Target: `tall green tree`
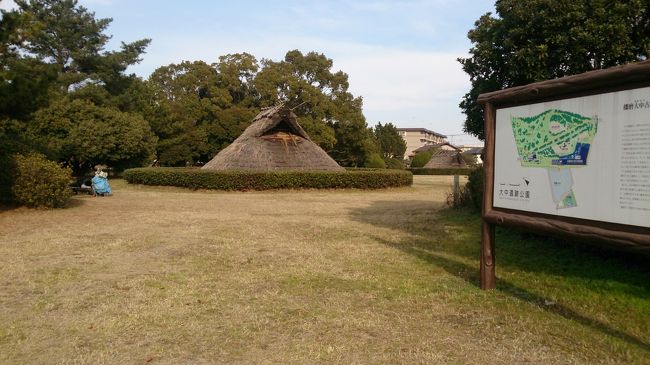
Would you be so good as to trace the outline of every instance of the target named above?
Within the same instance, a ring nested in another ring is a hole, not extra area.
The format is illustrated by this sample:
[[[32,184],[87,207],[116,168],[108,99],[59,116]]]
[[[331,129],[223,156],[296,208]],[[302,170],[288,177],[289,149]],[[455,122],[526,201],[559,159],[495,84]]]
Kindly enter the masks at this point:
[[[149,124],[139,115],[121,112],[113,108],[99,107],[88,101],[63,98],[42,109],[35,113],[33,122],[29,125],[28,134],[43,147],[48,157],[53,160],[64,162],[77,173],[90,169],[97,164],[106,164],[119,170],[131,167],[140,166],[149,162],[153,159],[157,139],[151,131]]]
[[[219,57],[219,62],[212,65],[216,70],[218,74],[218,85],[229,92],[233,104],[249,107],[255,105],[259,98],[254,85],[254,80],[259,70],[259,64],[257,60],[253,55],[246,53],[230,54]]]
[[[127,67],[140,61],[140,57],[150,42],[149,38],[129,43],[122,42],[120,51],[104,51],[106,44],[110,38],[105,32],[112,19],[108,18],[96,19],[94,13],[79,5],[77,0],[16,0],[17,9],[10,13],[14,20],[15,35],[11,39],[12,45],[26,58],[31,58],[54,67],[57,73],[57,85],[60,92],[66,93],[83,83],[100,82],[112,95],[122,92],[129,83],[129,76],[123,74]]]
[[[256,67],[255,58],[244,55],[230,55],[222,57],[219,63],[211,65],[201,61],[187,62],[160,67],[152,73],[147,82],[152,91],[156,106],[160,109],[149,119],[155,133],[161,139],[158,148],[159,161],[166,165],[185,165],[200,161],[205,162],[238,137],[257,112],[254,93],[251,89],[251,79]]]
[[[27,119],[30,114],[41,106],[47,104],[49,97],[49,88],[56,79],[57,75],[55,67],[31,58],[25,58],[16,44],[20,43],[22,18],[21,14],[15,11],[9,12],[2,10],[2,17],[0,21],[0,117],[14,118],[20,120]]]
[[[0,23],[0,124],[4,125],[1,139],[17,140],[12,136],[21,135],[20,143],[3,143],[4,147],[0,151],[0,160],[10,160],[12,154],[30,149],[46,150],[51,158],[69,163],[76,168],[93,163],[107,163],[118,168],[140,164],[149,158],[149,150],[155,142],[148,125],[140,116],[121,113],[113,106],[133,106],[133,103],[125,103],[122,96],[135,85],[141,84],[138,77],[126,74],[127,66],[137,63],[150,41],[146,39],[122,44],[121,50],[107,51],[105,47],[110,37],[105,31],[112,19],[97,19],[94,14],[74,0],[16,0],[16,9],[2,12]],[[77,98],[85,102],[74,103]],[[58,146],[57,138],[62,140]]]
[[[332,72],[333,61],[322,54],[311,52],[304,54],[297,50],[288,51],[283,61],[262,60],[263,67],[255,79],[255,85],[260,97],[260,106],[269,106],[283,101],[292,108],[299,118],[299,122],[315,142],[327,151],[338,163],[349,166],[361,166],[368,155],[377,151],[376,143],[362,113],[362,98],[353,96],[349,91],[348,75],[341,71]]]
[[[497,0],[495,17],[490,12],[482,16],[467,34],[473,45],[470,51],[470,57],[458,59],[469,76],[472,86],[461,102],[460,107],[466,115],[465,130],[484,140],[483,110],[476,102],[476,97],[481,93],[584,72],[647,59],[650,53],[650,4],[645,0],[624,0],[620,1],[598,0]]]
[[[158,157],[163,164],[175,166],[191,163],[209,152],[208,138],[204,126],[220,105],[224,105],[230,102],[229,95],[222,90],[217,88],[217,78],[216,71],[209,65],[201,61],[195,62],[185,62],[161,67],[154,71],[149,78],[148,82],[152,89],[157,103],[162,111],[159,118],[149,120],[152,128],[160,140],[158,147]]]
[[[386,123],[382,125],[380,121],[374,128],[373,132],[377,140],[380,152],[384,159],[394,159],[403,160],[406,149],[407,148],[405,140],[401,137],[395,125],[391,123]]]

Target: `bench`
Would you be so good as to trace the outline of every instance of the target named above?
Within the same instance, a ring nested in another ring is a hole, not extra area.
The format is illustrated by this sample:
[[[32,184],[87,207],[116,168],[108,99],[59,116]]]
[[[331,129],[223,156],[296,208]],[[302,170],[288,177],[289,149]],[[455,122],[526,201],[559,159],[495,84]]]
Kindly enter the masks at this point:
[[[92,188],[88,187],[71,187],[71,188],[75,195],[81,193],[85,193],[91,195],[93,194],[93,192]]]

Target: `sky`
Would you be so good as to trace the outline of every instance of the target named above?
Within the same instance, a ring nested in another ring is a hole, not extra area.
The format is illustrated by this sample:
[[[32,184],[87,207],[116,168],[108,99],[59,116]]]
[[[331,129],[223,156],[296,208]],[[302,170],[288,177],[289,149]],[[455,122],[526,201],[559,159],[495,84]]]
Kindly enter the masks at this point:
[[[494,0],[320,0],[215,1],[125,0],[81,0],[80,4],[96,13],[96,17],[114,19],[106,31],[113,36],[107,48],[116,50],[122,41],[129,42],[144,38],[153,39],[140,63],[127,70],[145,78],[158,67],[184,61],[202,60],[209,63],[216,62],[221,54],[251,52],[259,61],[263,58],[281,60],[288,50],[298,49],[304,53],[311,51],[322,53],[334,61],[333,70],[348,73],[351,93],[364,99],[363,111],[369,125],[389,121],[399,127],[423,127],[449,136],[453,144],[472,144],[478,140],[461,135],[464,117],[458,105],[462,97],[470,88],[469,78],[462,70],[456,58],[467,57],[471,45],[466,34],[482,14],[494,11]],[[3,0],[0,5],[4,9],[11,6],[11,1]]]

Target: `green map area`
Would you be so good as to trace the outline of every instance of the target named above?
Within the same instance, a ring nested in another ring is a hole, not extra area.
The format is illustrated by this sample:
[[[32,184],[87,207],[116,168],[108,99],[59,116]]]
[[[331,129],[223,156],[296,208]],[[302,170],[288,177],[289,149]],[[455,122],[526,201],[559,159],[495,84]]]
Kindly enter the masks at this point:
[[[522,167],[532,167],[547,168],[552,196],[557,209],[576,207],[577,203],[573,189],[573,178],[569,169],[587,165],[587,160],[591,144],[597,131],[598,117],[590,118],[577,114],[556,109],[552,109],[531,117],[512,117],[511,121],[519,160]]]
[[[559,168],[586,165],[589,149],[597,130],[597,118],[589,118],[578,114],[555,109],[551,109],[533,117],[512,117],[512,127],[519,157],[523,167],[554,167]]]

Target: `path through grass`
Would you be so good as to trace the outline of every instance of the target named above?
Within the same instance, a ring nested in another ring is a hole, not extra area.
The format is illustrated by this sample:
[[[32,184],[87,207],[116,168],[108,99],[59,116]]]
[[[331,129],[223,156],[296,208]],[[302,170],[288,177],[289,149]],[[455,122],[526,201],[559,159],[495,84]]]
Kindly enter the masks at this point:
[[[106,198],[76,197],[72,208],[50,211],[19,209],[0,212],[0,363],[333,363],[589,363],[645,363],[650,356],[650,273],[646,261],[602,250],[499,231],[497,235],[498,290],[487,292],[478,289],[479,218],[468,212],[444,210],[443,202],[452,180],[447,177],[416,176],[414,187],[377,191],[194,192],[180,189],[133,186],[114,180],[115,196]]]

